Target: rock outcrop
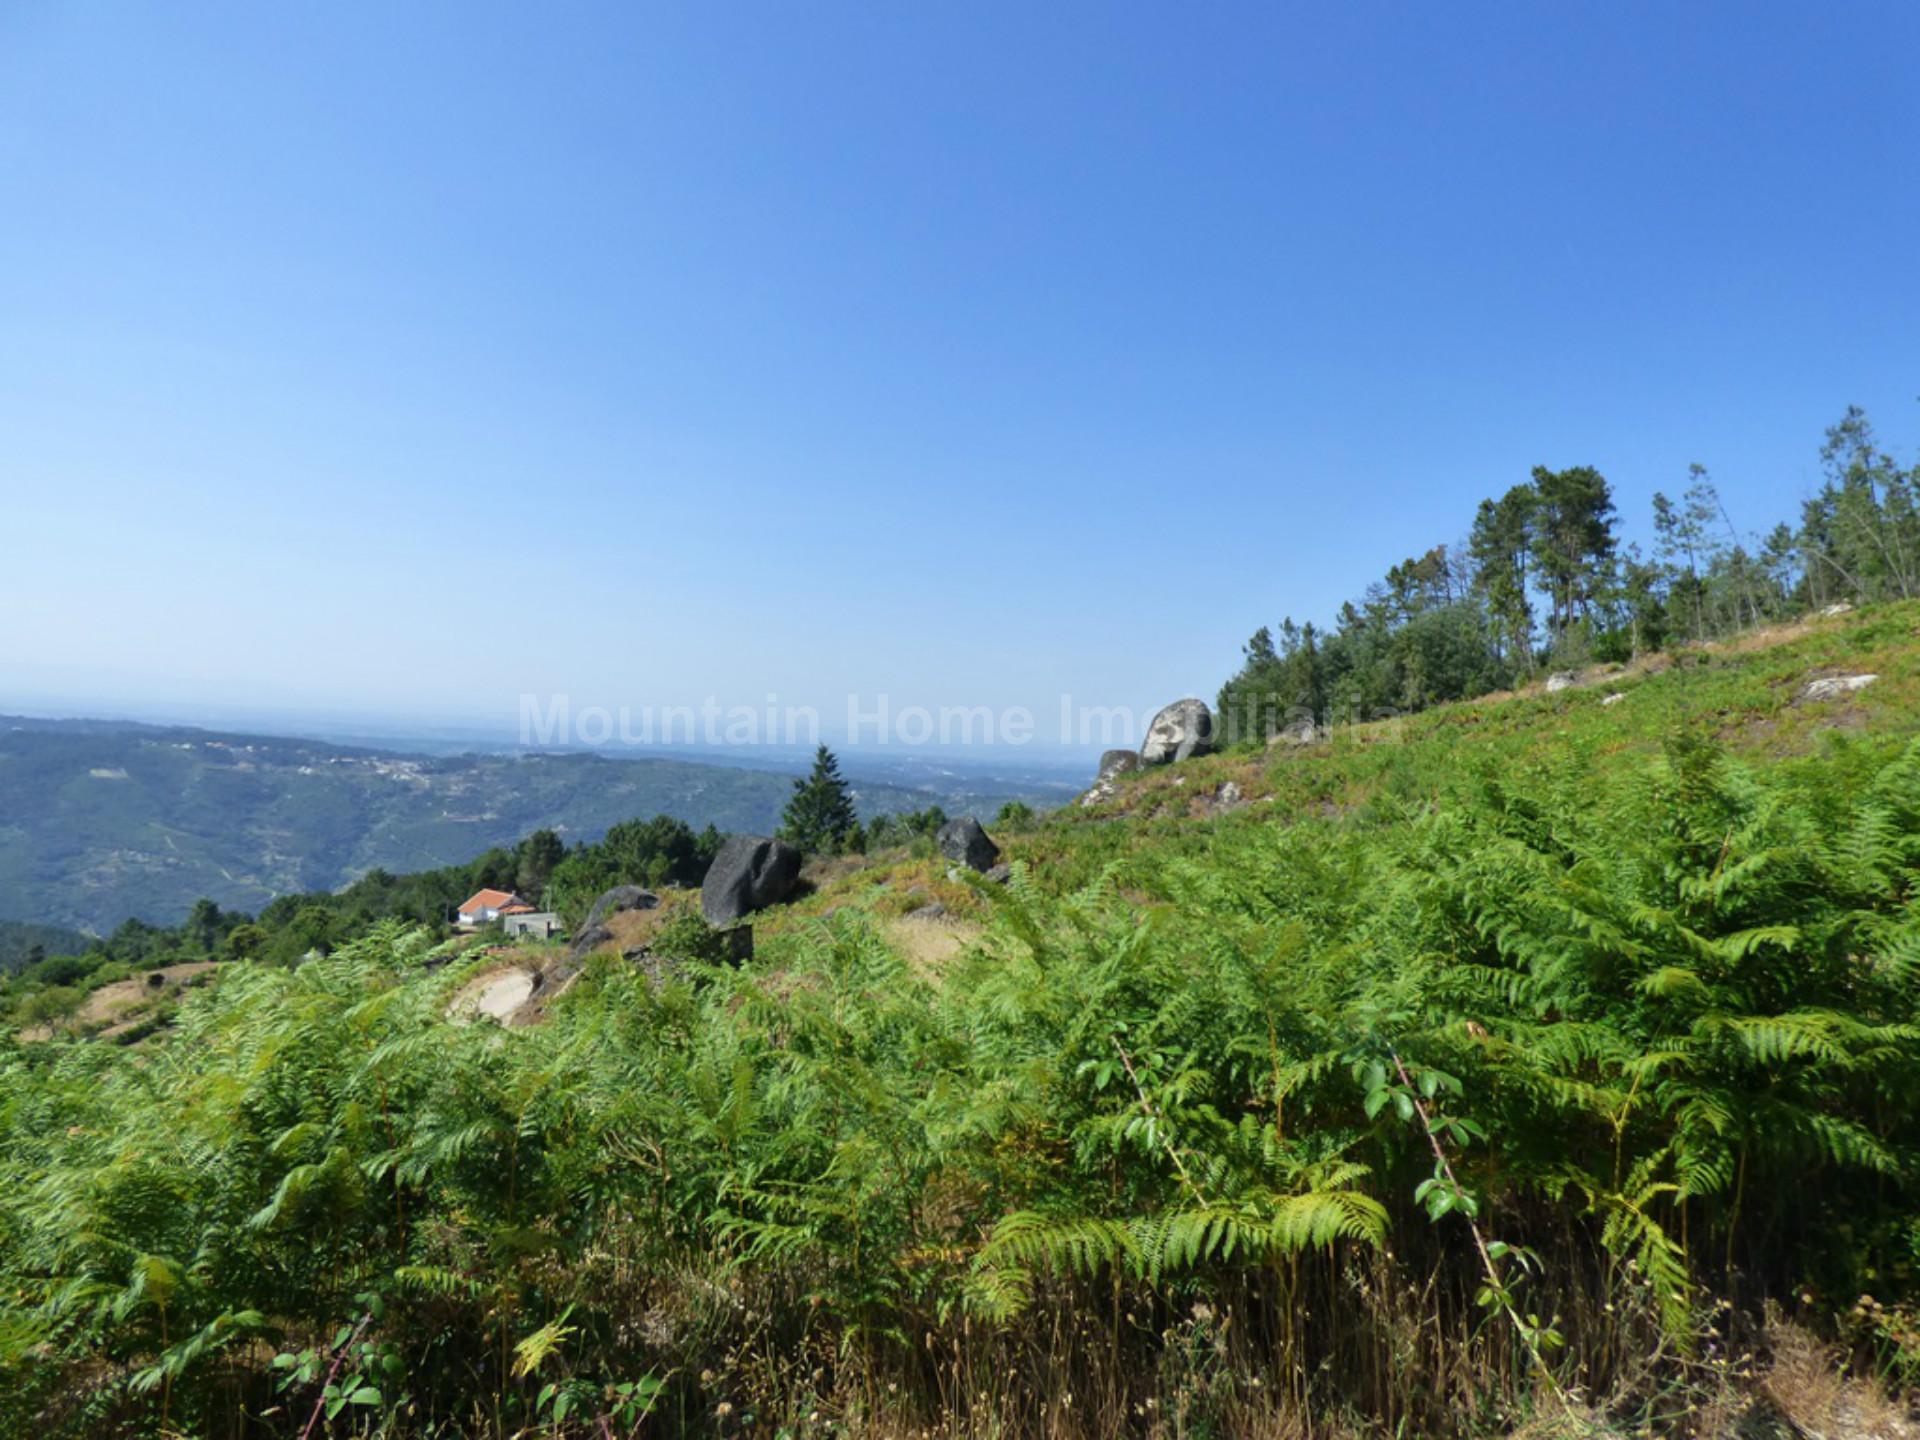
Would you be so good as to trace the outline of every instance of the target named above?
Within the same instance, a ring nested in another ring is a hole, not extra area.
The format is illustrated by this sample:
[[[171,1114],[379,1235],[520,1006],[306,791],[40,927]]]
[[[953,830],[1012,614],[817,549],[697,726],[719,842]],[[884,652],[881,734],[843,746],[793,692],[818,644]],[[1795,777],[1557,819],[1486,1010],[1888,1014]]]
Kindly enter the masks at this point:
[[[658,896],[638,886],[629,884],[616,886],[602,893],[591,907],[583,923],[583,929],[590,929],[601,924],[611,915],[633,910],[651,910],[660,904]]]
[[[1326,732],[1311,719],[1303,717],[1290,722],[1270,737],[1267,742],[1268,749],[1284,745],[1297,747],[1315,744],[1326,737]]]
[[[1197,755],[1207,754],[1212,748],[1214,735],[1212,712],[1204,702],[1196,698],[1186,698],[1165,706],[1153,719],[1139,753],[1142,764],[1153,765],[1183,761]]]
[[[611,929],[604,924],[582,925],[578,932],[574,934],[569,949],[569,955],[576,958],[614,939]]]
[[[1079,799],[1078,803],[1084,807],[1094,806],[1112,798],[1116,792],[1115,777],[1140,768],[1141,762],[1138,752],[1126,749],[1111,749],[1103,753],[1095,782]]]
[[[1860,674],[1849,676],[1822,677],[1809,682],[1802,690],[1798,698],[1803,702],[1820,702],[1833,700],[1858,691],[1875,682],[1879,677],[1874,674]]]
[[[1577,672],[1568,670],[1550,674],[1543,685],[1546,693],[1555,693],[1577,687],[1581,681]]]
[[[939,828],[935,838],[938,849],[947,859],[960,863],[977,872],[984,872],[992,868],[998,860],[999,849],[975,818],[961,817],[949,821]]]
[[[790,893],[799,874],[802,856],[798,850],[777,838],[738,835],[728,838],[715,857],[701,888],[701,907],[704,918],[714,926],[729,926],[754,912],[780,902]]]

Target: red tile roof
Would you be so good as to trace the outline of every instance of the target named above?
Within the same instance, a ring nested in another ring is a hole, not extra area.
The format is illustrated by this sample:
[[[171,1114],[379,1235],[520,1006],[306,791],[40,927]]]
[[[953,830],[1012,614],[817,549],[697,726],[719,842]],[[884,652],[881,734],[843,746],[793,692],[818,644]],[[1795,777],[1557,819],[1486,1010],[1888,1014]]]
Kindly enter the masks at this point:
[[[467,915],[486,909],[499,910],[506,906],[522,903],[517,895],[502,890],[482,888],[459,907],[459,914]]]

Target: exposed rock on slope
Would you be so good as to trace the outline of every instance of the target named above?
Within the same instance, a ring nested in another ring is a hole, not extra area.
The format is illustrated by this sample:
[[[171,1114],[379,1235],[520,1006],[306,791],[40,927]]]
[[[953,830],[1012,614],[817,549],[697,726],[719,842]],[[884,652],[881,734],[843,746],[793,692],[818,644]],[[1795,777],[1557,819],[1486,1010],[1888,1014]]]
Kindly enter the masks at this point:
[[[1858,691],[1875,682],[1879,677],[1874,674],[1857,674],[1859,675],[1822,677],[1809,682],[1801,692],[1799,697],[1802,702],[1818,702],[1834,700]]]
[[[949,821],[938,830],[935,842],[943,855],[978,872],[989,871],[997,861],[1000,851],[975,818],[961,817]]]
[[[787,898],[798,876],[802,859],[799,850],[777,839],[737,834],[726,841],[716,856],[701,888],[701,909],[710,925],[731,925],[747,915]]]
[[[533,997],[542,984],[542,976],[538,971],[519,965],[510,965],[486,972],[465,985],[450,1004],[448,1014],[457,1023],[465,1023],[484,1018],[503,1024],[509,1023]]]
[[[1248,803],[1241,786],[1236,781],[1229,779],[1221,784],[1211,797],[1204,799],[1201,803],[1202,813],[1208,815],[1218,815],[1242,808]]]
[[[1102,755],[1095,783],[1080,797],[1079,804],[1084,807],[1092,806],[1110,799],[1116,792],[1115,777],[1140,768],[1141,762],[1138,752],[1126,749],[1110,749]]]
[[[613,887],[598,897],[585,918],[583,928],[591,928],[600,924],[611,915],[637,909],[643,910],[656,908],[660,902],[658,896],[636,885],[627,884]]]
[[[1268,748],[1285,745],[1298,747],[1315,744],[1326,737],[1326,732],[1316,724],[1312,718],[1303,717],[1292,721],[1271,736],[1267,742]]]
[[[1209,707],[1198,698],[1186,698],[1168,705],[1154,717],[1140,751],[1141,763],[1151,765],[1182,761],[1211,751],[1213,740],[1213,718]]]

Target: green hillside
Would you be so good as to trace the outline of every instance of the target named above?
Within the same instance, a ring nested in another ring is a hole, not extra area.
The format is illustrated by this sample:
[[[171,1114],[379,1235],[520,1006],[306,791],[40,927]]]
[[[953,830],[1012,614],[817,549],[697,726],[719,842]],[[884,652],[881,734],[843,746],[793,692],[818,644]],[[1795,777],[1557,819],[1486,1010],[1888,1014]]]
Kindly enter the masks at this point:
[[[392,925],[295,969],[236,963],[178,1001],[173,1026],[131,1048],[67,1037],[0,1046],[0,1434],[291,1433],[315,1413],[338,1434],[1283,1436],[1908,1434],[1886,1393],[1920,1374],[1920,603],[1882,607],[1534,690],[1126,776],[1112,801],[999,836],[1015,872],[1004,888],[955,874],[921,847],[815,864],[803,899],[755,917],[756,957],[737,968],[686,958],[707,947],[671,893],[646,966],[610,947],[569,982],[554,951],[436,953]],[[531,1024],[461,1023],[448,1006],[514,965],[553,978]]]
[[[40,955],[74,953],[86,946],[86,937],[75,931],[47,925],[0,921],[0,976],[13,971]]]
[[[203,895],[230,909],[256,911],[277,895],[336,888],[371,870],[413,871],[457,864],[544,827],[570,841],[594,838],[622,819],[662,814],[724,830],[764,831],[774,824],[793,782],[779,773],[663,759],[613,759],[587,754],[418,756],[303,740],[102,722],[38,721],[0,716],[0,919],[40,922],[104,933],[128,917],[173,924]],[[924,808],[934,795],[902,786],[862,783],[858,800],[869,814]]]

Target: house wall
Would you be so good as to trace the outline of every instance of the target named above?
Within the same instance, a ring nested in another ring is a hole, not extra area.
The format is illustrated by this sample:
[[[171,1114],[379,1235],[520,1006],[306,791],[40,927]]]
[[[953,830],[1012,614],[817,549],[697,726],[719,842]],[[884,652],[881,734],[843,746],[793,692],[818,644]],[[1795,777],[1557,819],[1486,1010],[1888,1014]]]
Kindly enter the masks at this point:
[[[528,935],[542,939],[551,938],[560,928],[557,914],[550,912],[534,912],[506,917],[504,928],[507,935]]]

